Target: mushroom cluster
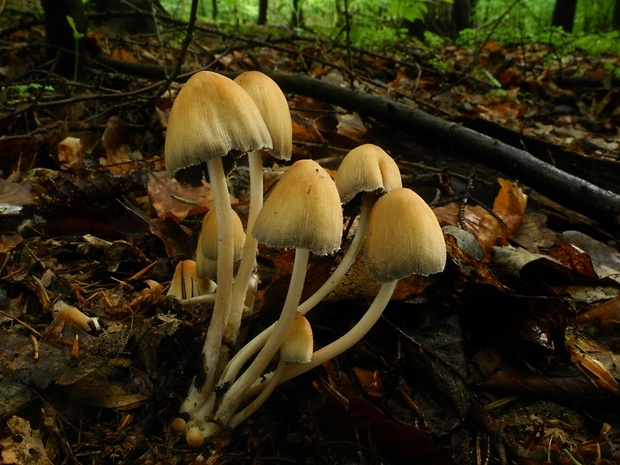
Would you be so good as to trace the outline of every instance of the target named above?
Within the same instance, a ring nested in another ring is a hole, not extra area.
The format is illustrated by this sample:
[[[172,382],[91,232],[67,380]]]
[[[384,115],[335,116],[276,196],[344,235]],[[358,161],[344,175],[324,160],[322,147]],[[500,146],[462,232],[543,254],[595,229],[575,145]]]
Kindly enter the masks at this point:
[[[256,411],[279,384],[311,369],[349,349],[363,337],[378,319],[388,303],[398,280],[412,274],[429,275],[444,270],[447,250],[442,231],[432,209],[414,192],[402,187],[400,172],[394,160],[378,146],[366,143],[350,151],[344,158],[334,179],[314,160],[299,160],[289,166],[263,202],[263,157],[265,152],[277,158],[290,161],[292,148],[292,122],[286,98],[273,80],[258,71],[243,72],[235,81],[210,71],[200,71],[188,80],[177,96],[170,113],[165,148],[166,167],[169,175],[183,182],[198,182],[206,175],[214,195],[214,207],[204,218],[194,261],[187,260],[179,263],[168,295],[192,301],[203,298],[213,301],[213,311],[203,346],[201,363],[172,427],[185,435],[188,445],[197,447],[224,428],[234,428]],[[368,272],[382,286],[364,316],[343,336],[321,348],[314,349],[311,325],[304,316],[328,295],[341,280],[361,253]],[[275,322],[249,341],[242,341],[239,330],[242,316],[251,311],[257,282],[256,259],[258,242],[276,249],[295,249],[294,263],[286,297]],[[337,267],[314,294],[302,303],[301,298],[310,254],[327,255],[340,251],[343,230],[343,204],[361,204],[356,231]],[[250,203],[246,229],[230,205],[226,174],[237,158],[246,154],[248,158],[250,178]]]

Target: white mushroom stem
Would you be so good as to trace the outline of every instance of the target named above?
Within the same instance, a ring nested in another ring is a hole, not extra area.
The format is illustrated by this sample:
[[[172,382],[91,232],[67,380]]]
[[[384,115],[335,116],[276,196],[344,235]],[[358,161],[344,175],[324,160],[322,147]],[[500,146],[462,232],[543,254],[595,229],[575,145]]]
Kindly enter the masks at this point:
[[[298,307],[297,311],[304,315],[317,305],[333,290],[353,264],[360,251],[368,229],[368,220],[375,196],[371,194],[362,194],[362,204],[357,229],[351,242],[340,262],[328,279],[318,290]],[[274,323],[245,344],[230,361],[224,371],[218,385],[222,386],[233,382],[242,367],[265,343],[271,334],[276,323]],[[249,234],[246,238],[246,247],[248,239]]]
[[[281,376],[285,371],[287,363],[282,357],[278,362],[276,369],[270,376],[268,384],[266,384],[258,396],[244,408],[233,415],[230,420],[228,426],[232,428],[236,428],[241,423],[258,410],[270,396],[280,382]]]
[[[227,424],[241,402],[245,397],[245,391],[257,380],[263,375],[265,369],[272,360],[287,334],[292,322],[295,317],[303,289],[310,251],[306,249],[296,249],[292,274],[285,302],[279,318],[273,327],[271,334],[256,357],[244,372],[232,385],[223,396],[214,418],[220,423]]]
[[[371,194],[365,193],[362,196],[362,204],[357,229],[351,242],[340,262],[336,268],[325,283],[311,296],[298,307],[298,311],[304,315],[322,301],[336,286],[342,279],[354,262],[360,251],[368,229],[368,220],[374,201],[375,196]]]
[[[221,157],[207,159],[207,167],[217,216],[218,232],[217,287],[213,312],[202,351],[202,372],[207,378],[201,386],[196,386],[196,380],[192,383],[187,396],[181,407],[181,412],[187,412],[191,414],[197,410],[203,405],[213,388],[219,372],[220,349],[222,344],[222,336],[230,308],[233,279],[233,233],[230,198],[227,187],[225,174]]]
[[[233,287],[230,314],[225,329],[224,340],[234,346],[238,337],[244,306],[248,292],[255,292],[254,286],[249,286],[255,265],[258,242],[251,233],[254,224],[263,204],[263,160],[260,151],[248,152],[250,183],[250,200],[246,231],[246,237],[242,256]]]

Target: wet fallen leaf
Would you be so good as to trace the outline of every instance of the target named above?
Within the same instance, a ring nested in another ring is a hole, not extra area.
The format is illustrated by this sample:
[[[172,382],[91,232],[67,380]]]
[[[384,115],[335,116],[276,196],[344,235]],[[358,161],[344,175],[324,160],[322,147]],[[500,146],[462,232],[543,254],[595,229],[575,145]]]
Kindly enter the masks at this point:
[[[572,370],[567,370],[563,373],[553,374],[540,374],[514,369],[503,369],[498,371],[485,381],[484,385],[489,388],[522,393],[537,397],[541,397],[558,401],[571,403],[597,409],[611,409],[620,407],[617,396],[607,391],[598,387],[588,378],[576,369]]]
[[[470,410],[470,394],[466,381],[467,371],[460,324],[456,315],[441,320],[421,330],[407,332],[402,339],[402,364],[406,379],[414,391],[414,399],[421,408],[426,418],[427,427],[430,431],[441,434],[451,430],[461,423]]]
[[[527,197],[517,183],[499,178],[500,189],[494,201],[492,212],[478,205],[468,206],[461,212],[461,202],[452,202],[446,205],[433,208],[441,225],[460,226],[461,213],[466,229],[474,235],[485,253],[489,252],[496,244],[504,244],[520,224],[523,218],[527,201]]]
[[[0,349],[0,365],[4,367],[0,375],[0,417],[10,414],[29,401],[35,396],[30,386],[42,389],[47,387],[53,382],[55,377],[65,369],[66,358],[64,352],[60,349],[44,343],[37,343],[38,358],[35,358],[35,347],[32,340],[25,336],[18,334],[4,332]]]
[[[561,235],[562,239],[587,254],[588,254],[595,272],[599,278],[609,278],[620,282],[620,253],[615,249],[606,244],[578,231],[564,231]]]
[[[620,389],[616,378],[620,376],[617,369],[617,364],[620,360],[620,358],[611,352],[611,350],[600,345],[582,335],[576,333],[571,331],[566,335],[566,345],[569,352],[570,360],[580,368],[592,381],[596,385],[616,395],[620,395]],[[609,367],[604,363],[609,362]]]
[[[447,450],[438,449],[434,444],[430,434],[414,426],[392,419],[387,419],[382,411],[361,397],[353,397],[349,402],[347,413],[349,420],[359,433],[360,437],[367,438],[382,453],[394,457],[398,457],[413,462],[419,461],[436,465],[455,465]]]
[[[372,371],[363,369],[359,367],[353,367],[353,370],[361,386],[368,395],[374,397],[383,397],[385,388],[382,378],[382,374],[378,370]]]
[[[23,418],[17,416],[13,416],[6,422],[12,434],[0,441],[0,446],[2,449],[2,458],[4,464],[10,464],[21,465],[25,464],[34,465],[51,465],[52,463],[47,456],[40,431],[31,428],[29,421]]]
[[[620,295],[613,298],[594,305],[588,310],[578,315],[575,319],[576,324],[597,333],[600,332],[603,334],[612,334],[620,328]]]

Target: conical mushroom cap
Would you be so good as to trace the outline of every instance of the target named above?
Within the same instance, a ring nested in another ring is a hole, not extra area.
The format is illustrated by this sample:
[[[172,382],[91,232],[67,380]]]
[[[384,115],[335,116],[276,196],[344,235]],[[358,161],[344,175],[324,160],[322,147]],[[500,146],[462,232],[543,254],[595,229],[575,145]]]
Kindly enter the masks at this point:
[[[442,230],[433,211],[423,199],[410,189],[398,188],[388,192],[377,201],[371,210],[367,235],[364,245],[364,259],[369,275],[378,282],[383,283],[403,278],[412,274],[427,275],[440,272],[444,269],[446,260],[446,246]]]
[[[329,174],[317,163],[311,160],[298,160],[282,176],[265,201],[263,207],[258,215],[252,231],[253,236],[260,242],[275,248],[298,248],[307,249],[316,254],[323,255],[336,251],[340,246],[343,223],[343,216],[337,189]]]
[[[184,260],[177,264],[167,295],[182,300],[215,292],[215,284],[211,280],[198,278],[196,271],[196,263],[192,260]]]
[[[210,209],[203,219],[196,252],[196,264],[198,277],[205,279],[215,279],[217,272],[218,244],[218,223],[215,209]],[[245,234],[241,220],[235,210],[231,209],[232,216],[233,236],[233,261],[235,262],[241,259],[242,254],[245,241]]]
[[[372,144],[365,144],[351,150],[343,159],[336,175],[335,181],[343,204],[349,203],[360,192],[370,192],[383,193],[395,188],[402,188],[402,181],[399,169],[395,161],[381,148]]]
[[[288,362],[292,362],[307,363],[311,360],[313,351],[313,338],[312,329],[310,324],[305,316],[297,312],[286,336],[280,348],[280,354],[281,358]]]
[[[170,177],[174,177],[182,170],[202,164],[208,159],[233,154],[243,154],[254,150],[270,149],[272,145],[271,137],[258,109],[252,98],[234,81],[222,75],[208,71],[201,71],[192,76],[177,95],[169,115],[165,144],[165,154],[166,168]]]
[[[235,80],[252,98],[256,104],[270,133],[273,144],[273,148],[270,152],[276,158],[283,160],[290,160],[292,155],[292,122],[289,107],[285,96],[279,86],[268,76],[258,71],[248,71],[239,75]]]

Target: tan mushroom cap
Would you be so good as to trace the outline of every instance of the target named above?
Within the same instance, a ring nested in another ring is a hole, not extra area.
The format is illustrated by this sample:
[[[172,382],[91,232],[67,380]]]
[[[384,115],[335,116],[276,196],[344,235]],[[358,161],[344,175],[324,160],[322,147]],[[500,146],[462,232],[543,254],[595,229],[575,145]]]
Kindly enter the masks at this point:
[[[313,335],[311,326],[306,317],[300,313],[298,311],[280,348],[280,357],[287,362],[292,362],[307,363],[311,360],[313,351]]]
[[[197,276],[196,271],[196,262],[192,260],[183,260],[177,264],[167,295],[182,300],[215,292],[215,283],[207,279],[202,279]]]
[[[402,187],[401,173],[395,161],[381,148],[372,144],[365,144],[351,150],[343,159],[336,175],[335,181],[343,204],[349,203],[357,194],[364,192],[383,193],[393,189]]]
[[[196,256],[197,274],[200,278],[207,279],[215,279],[217,272],[218,244],[218,224],[216,210],[212,209],[207,212],[203,220],[197,246]],[[241,220],[235,209],[231,209],[232,216],[233,236],[233,261],[235,262],[241,259],[242,254],[245,241],[245,234]]]
[[[298,160],[282,176],[267,198],[257,218],[252,231],[253,236],[260,242],[274,248],[298,248],[307,249],[318,255],[324,255],[335,252],[340,246],[343,223],[342,211],[337,189],[329,174],[314,160]]]
[[[364,259],[369,275],[378,282],[384,283],[400,279],[413,274],[426,275],[440,272],[444,269],[446,260],[446,246],[442,230],[433,211],[424,200],[412,190],[404,188],[397,188],[388,192],[376,202],[370,214],[368,232],[364,245]]]
[[[200,71],[189,79],[178,94],[170,112],[165,143],[165,154],[166,168],[170,177],[177,175],[179,171],[194,166],[200,165],[210,158],[221,157],[230,153],[241,154],[257,150],[270,149],[272,145],[270,134],[254,101],[239,85],[229,78],[210,71]]]
[[[290,160],[292,155],[292,123],[291,116],[287,100],[281,89],[271,78],[259,71],[248,71],[239,75],[235,80],[252,98],[256,104],[270,133],[273,144],[273,148],[270,152],[274,157],[283,160]]]

